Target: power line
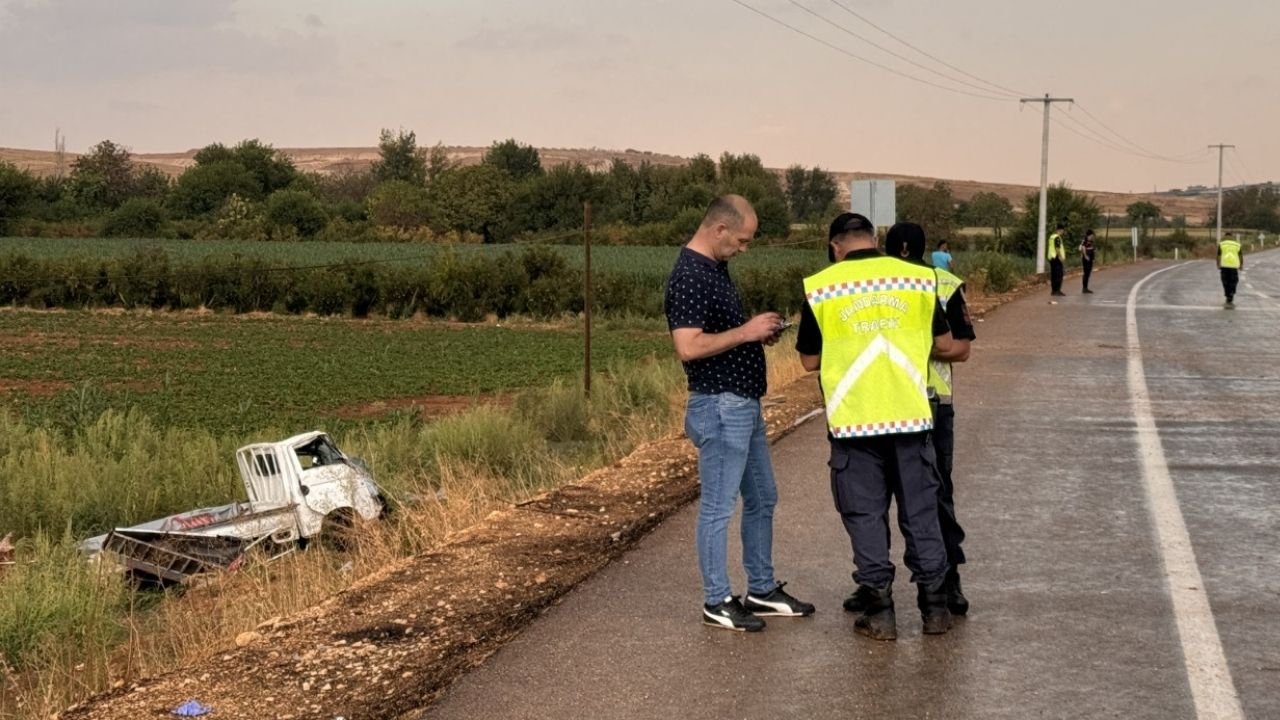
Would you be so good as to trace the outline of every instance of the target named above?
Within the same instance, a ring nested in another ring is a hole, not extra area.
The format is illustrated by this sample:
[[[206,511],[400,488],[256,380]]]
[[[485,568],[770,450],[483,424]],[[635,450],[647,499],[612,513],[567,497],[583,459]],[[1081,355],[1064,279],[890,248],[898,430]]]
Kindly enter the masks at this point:
[[[953,82],[975,89],[984,93],[990,93],[991,89],[952,76],[925,65],[885,47],[805,6],[796,0],[788,0],[790,4],[847,34],[881,51],[921,69]],[[1011,99],[1017,95],[1009,95]]]
[[[1182,160],[1169,157],[1145,154],[1137,152],[1113,142],[1091,127],[1075,118],[1065,115],[1061,115],[1050,118],[1052,123],[1071,133],[1114,152],[1144,159],[1180,164],[1197,165],[1206,162],[1207,156],[1197,160]],[[1205,155],[1207,151],[1201,151],[1200,155]],[[1044,112],[1037,107],[1036,112]],[[1074,126],[1065,123],[1072,122]]]
[[[1247,178],[1253,178],[1258,177],[1251,173],[1238,149],[1233,147],[1231,155],[1233,161],[1237,162],[1244,174],[1245,184],[1249,184]],[[1260,177],[1258,181],[1262,181]]]
[[[1138,152],[1122,146],[1110,140],[1094,129],[1077,119],[1063,114],[1062,119],[1074,124],[1089,135],[1084,134],[1054,118],[1052,121],[1070,132],[1116,152],[1139,158],[1176,164],[1195,165],[1201,164],[1207,160],[1206,151],[1200,151],[1201,158],[1196,160],[1186,160],[1170,157]]]
[[[1246,177],[1246,173],[1243,172],[1243,165],[1239,162],[1238,151],[1235,147],[1230,147],[1234,152],[1226,156],[1227,164],[1236,180],[1238,180],[1241,186],[1247,186],[1250,184]]]
[[[904,72],[858,55],[809,33],[740,0],[730,0],[736,4],[754,13],[824,46],[860,62],[870,65],[912,81],[958,94],[989,100],[1004,102],[1011,102],[1011,98],[976,93],[953,87],[942,85]]]
[[[1170,156],[1154,152],[1131,140],[1113,129],[1080,103],[1075,103],[1077,107],[1088,117],[1123,143],[1135,149],[1141,154],[1153,159],[1162,159],[1170,161],[1180,161],[1188,159],[1193,156],[1204,155],[1204,150],[1179,156]],[[1203,162],[1202,158],[1197,162]]]
[[[1012,89],[990,81],[966,71],[931,54],[875,23],[838,0],[828,0],[846,12],[865,23],[925,57],[965,76],[983,83],[1012,96],[1026,96],[1031,93]]]

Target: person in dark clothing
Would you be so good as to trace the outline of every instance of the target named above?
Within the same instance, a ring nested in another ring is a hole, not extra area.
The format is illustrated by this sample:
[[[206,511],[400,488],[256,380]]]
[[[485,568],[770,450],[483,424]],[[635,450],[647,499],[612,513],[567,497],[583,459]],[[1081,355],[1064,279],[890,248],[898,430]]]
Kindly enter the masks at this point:
[[[1217,263],[1220,270],[1220,277],[1226,300],[1225,305],[1226,309],[1234,309],[1234,297],[1237,290],[1240,272],[1243,267],[1243,250],[1242,245],[1236,237],[1235,232],[1228,237],[1223,239],[1218,243],[1217,254]]]
[[[962,590],[958,567],[967,561],[962,546],[966,534],[958,521],[954,499],[953,465],[954,451],[954,384],[952,363],[967,361],[972,341],[976,338],[963,290],[963,280],[947,270],[937,269],[938,285],[938,299],[942,303],[953,338],[953,349],[943,356],[935,352],[930,364],[928,383],[934,421],[933,436],[940,482],[938,516],[950,568],[947,578],[948,607],[953,615],[967,615],[969,604]],[[913,223],[899,223],[891,228],[886,239],[886,253],[923,266],[926,241],[924,229]]]
[[[1089,283],[1094,263],[1095,251],[1095,235],[1094,230],[1090,229],[1086,231],[1084,239],[1079,248],[1081,254],[1083,273],[1082,283],[1083,289],[1083,294],[1092,294],[1093,292],[1089,287]]]

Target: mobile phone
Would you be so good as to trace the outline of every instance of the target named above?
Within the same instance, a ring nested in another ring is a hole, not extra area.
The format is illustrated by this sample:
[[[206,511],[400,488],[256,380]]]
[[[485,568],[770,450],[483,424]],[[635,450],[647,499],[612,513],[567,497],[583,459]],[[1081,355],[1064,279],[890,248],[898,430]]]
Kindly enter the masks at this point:
[[[792,327],[795,324],[792,322],[784,319],[778,327],[776,331],[780,333]]]

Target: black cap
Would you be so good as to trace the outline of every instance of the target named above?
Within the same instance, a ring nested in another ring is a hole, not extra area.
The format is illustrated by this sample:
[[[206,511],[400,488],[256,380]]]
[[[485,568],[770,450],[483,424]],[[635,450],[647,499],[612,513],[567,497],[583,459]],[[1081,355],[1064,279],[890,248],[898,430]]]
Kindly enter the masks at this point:
[[[875,233],[875,227],[870,220],[861,214],[847,212],[840,215],[830,224],[828,236],[829,240],[833,240],[838,236],[850,232],[864,232]]]

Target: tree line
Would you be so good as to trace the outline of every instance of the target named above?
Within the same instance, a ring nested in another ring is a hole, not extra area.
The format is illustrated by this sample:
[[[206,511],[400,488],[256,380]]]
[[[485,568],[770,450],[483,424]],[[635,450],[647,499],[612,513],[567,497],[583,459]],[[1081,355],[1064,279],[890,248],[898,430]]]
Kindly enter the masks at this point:
[[[930,187],[898,184],[896,197],[898,219],[920,223],[930,238],[950,239],[961,226],[990,229],[990,249],[1026,256],[1034,256],[1038,232],[1039,192],[1031,192],[1025,197],[1022,212],[1017,212],[1007,198],[992,192],[979,192],[967,201],[958,201],[947,183],[939,182]],[[1065,224],[1069,237],[1080,239],[1089,228],[1099,232],[1104,223],[1140,228],[1140,251],[1148,253],[1153,249],[1155,228],[1173,228],[1166,242],[1188,249],[1195,244],[1185,229],[1190,226],[1185,216],[1167,217],[1160,206],[1148,201],[1138,201],[1127,205],[1124,217],[1108,218],[1093,199],[1063,183],[1050,186],[1047,192],[1047,219],[1050,233],[1057,223]],[[1268,185],[1232,190],[1223,195],[1223,226],[1280,233],[1280,187]],[[1217,223],[1213,216],[1205,224],[1210,227]]]
[[[478,164],[462,165],[451,161],[443,147],[420,148],[414,131],[381,131],[378,158],[368,169],[323,173],[300,171],[286,154],[253,138],[229,147],[216,142],[196,152],[191,165],[173,179],[155,166],[136,161],[127,148],[106,139],[75,159],[67,176],[38,177],[11,164],[0,163],[0,235],[54,236],[185,237],[276,240],[450,240],[497,243],[523,238],[569,237],[582,228],[584,202],[592,202],[594,223],[608,241],[638,244],[673,244],[685,241],[699,223],[704,208],[715,195],[731,191],[746,196],[758,210],[762,238],[787,238],[793,225],[822,222],[836,212],[837,188],[834,176],[821,168],[793,166],[780,175],[765,168],[757,155],[724,153],[718,162],[703,154],[678,167],[614,160],[607,170],[596,172],[577,162],[544,167],[537,149],[512,139],[492,143]]]

